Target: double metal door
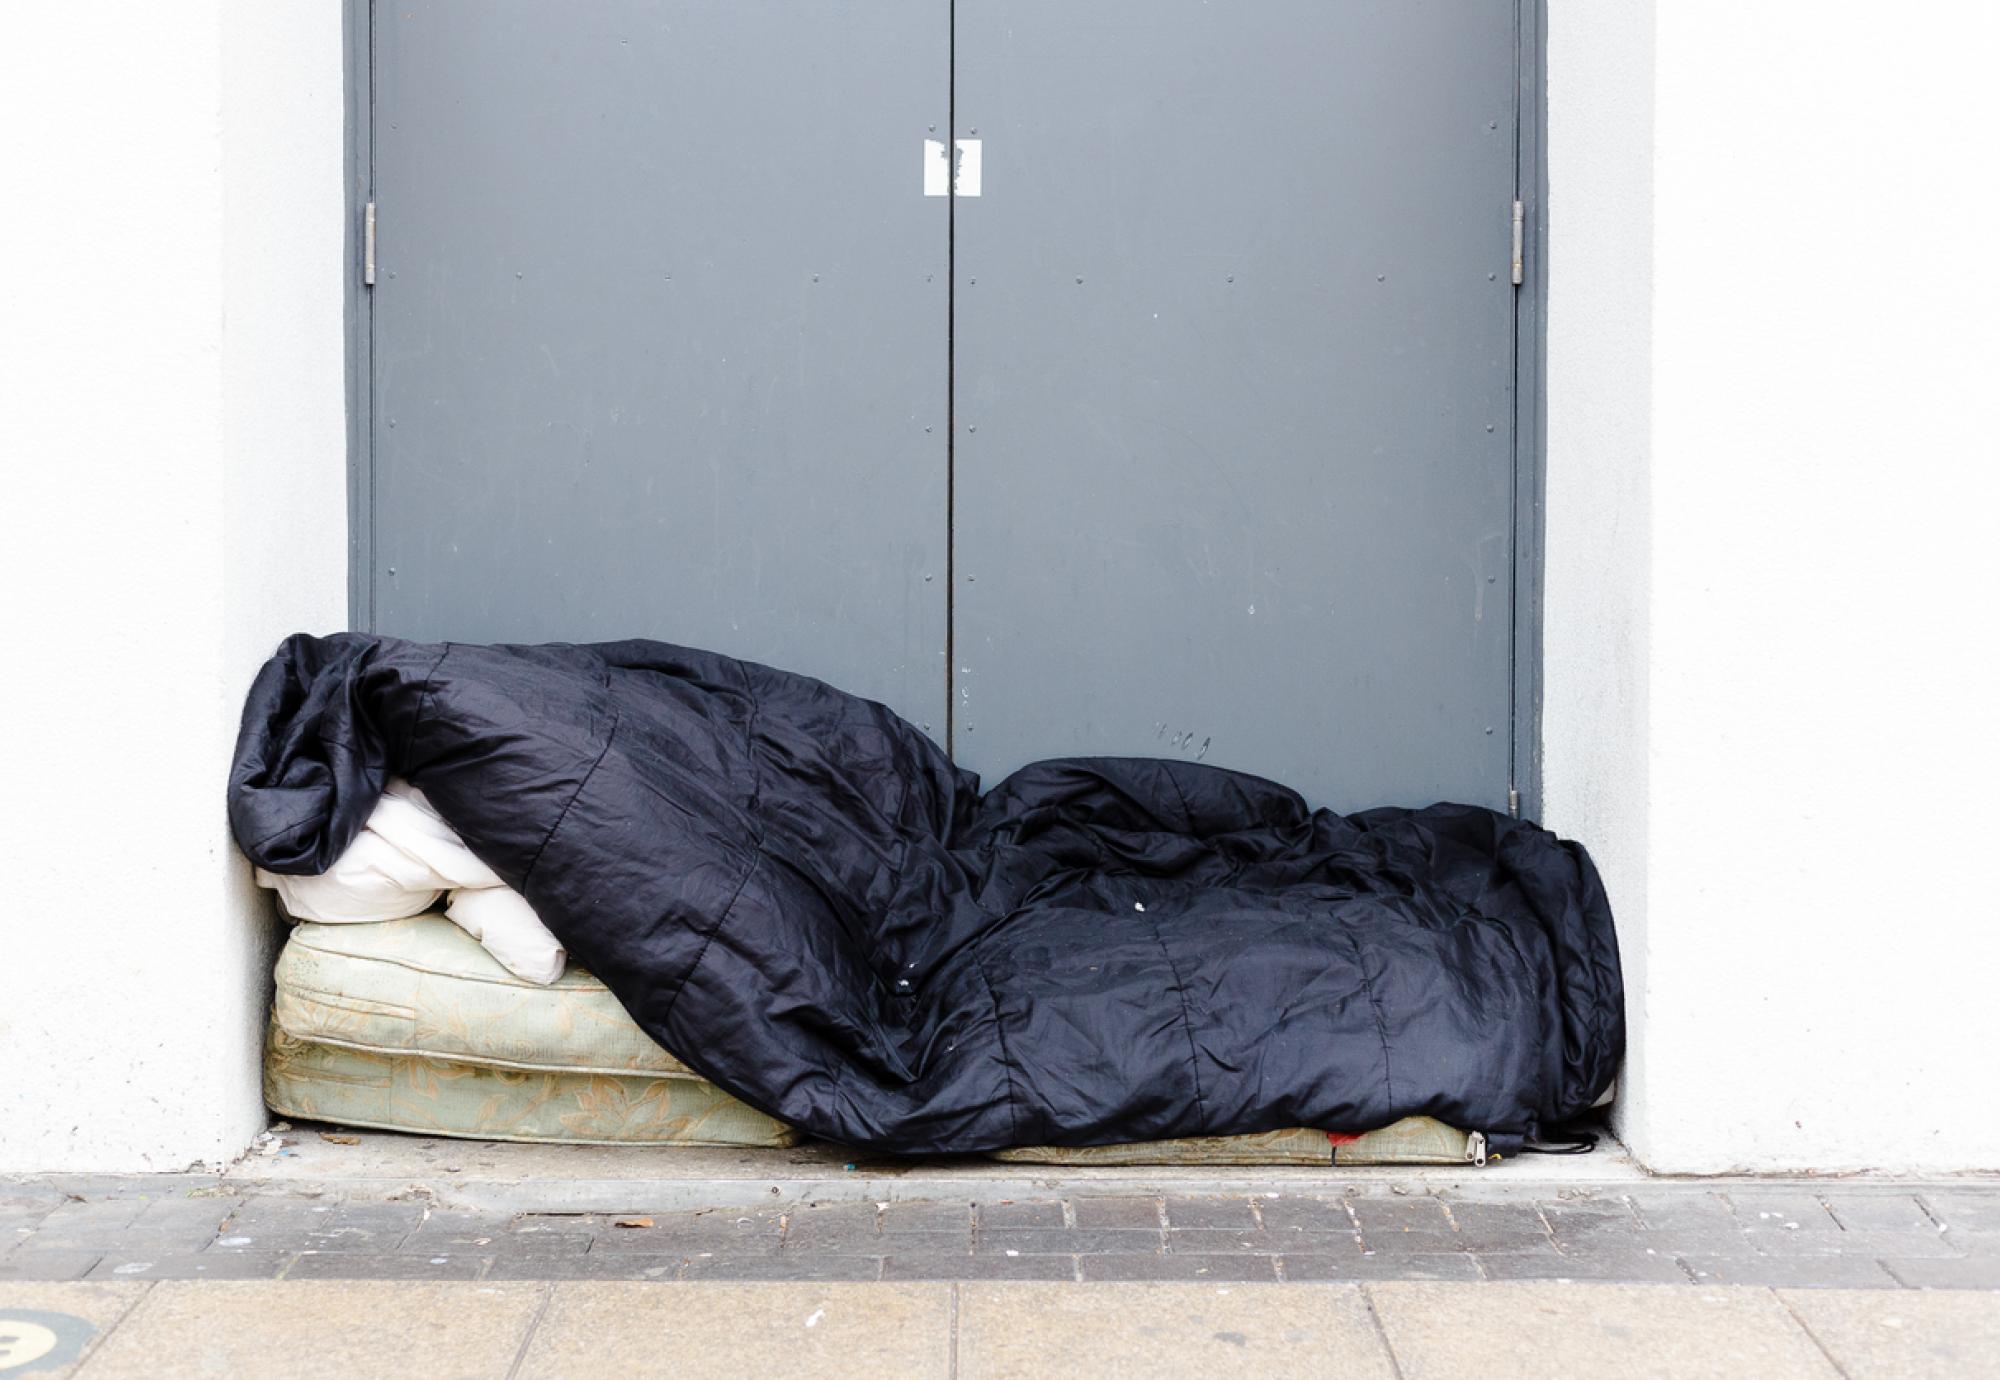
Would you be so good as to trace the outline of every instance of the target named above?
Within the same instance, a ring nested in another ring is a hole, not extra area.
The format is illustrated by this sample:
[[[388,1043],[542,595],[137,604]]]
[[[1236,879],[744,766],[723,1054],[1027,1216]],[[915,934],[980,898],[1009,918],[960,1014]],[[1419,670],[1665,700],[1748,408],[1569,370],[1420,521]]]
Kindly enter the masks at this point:
[[[367,198],[374,208],[356,615],[368,627],[424,639],[539,641],[653,636],[785,665],[890,703],[991,779],[1036,757],[1082,753],[1177,755],[1275,776],[1336,807],[1454,797],[1502,806],[1514,781],[1516,299],[1508,228],[1517,182],[1517,13],[1508,3],[957,0],[606,0],[414,0],[372,9]]]

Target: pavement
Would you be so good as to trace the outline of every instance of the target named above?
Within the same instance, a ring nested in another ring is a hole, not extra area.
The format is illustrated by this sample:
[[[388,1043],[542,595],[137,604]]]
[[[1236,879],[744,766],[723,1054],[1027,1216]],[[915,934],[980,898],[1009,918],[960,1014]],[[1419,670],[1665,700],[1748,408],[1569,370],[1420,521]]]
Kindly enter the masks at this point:
[[[972,1376],[1269,1374],[1276,1367],[1408,1379],[1468,1372],[1766,1376],[2000,1376],[2000,1180],[1667,1180],[1560,1164],[1449,1171],[1074,1171],[1005,1166],[884,1169],[826,1153],[758,1152],[699,1163],[660,1153],[603,1157],[576,1147],[501,1147],[307,1130],[221,1174],[0,1178],[0,1374],[555,1376],[671,1373]]]

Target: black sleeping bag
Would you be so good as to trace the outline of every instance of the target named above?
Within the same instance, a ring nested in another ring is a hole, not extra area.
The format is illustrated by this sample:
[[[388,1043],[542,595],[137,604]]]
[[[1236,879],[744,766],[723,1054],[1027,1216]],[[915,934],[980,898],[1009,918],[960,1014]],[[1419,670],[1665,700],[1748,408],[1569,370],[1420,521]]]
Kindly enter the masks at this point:
[[[343,635],[288,639],[252,686],[229,782],[229,818],[243,852],[273,873],[325,870],[361,830],[388,776],[406,776],[662,1046],[744,1101],[819,1137],[899,1153],[976,1151],[1025,1144],[1085,1145],[1302,1127],[1361,1132],[1421,1113],[1508,1144],[1587,1110],[1612,1080],[1624,1043],[1620,967],[1607,899],[1585,851],[1533,825],[1468,805],[1315,814],[1288,788],[1210,766],[1140,759],[1063,759],[1028,766],[985,794],[926,737],[887,709],[799,675],[653,641],[505,648]]]

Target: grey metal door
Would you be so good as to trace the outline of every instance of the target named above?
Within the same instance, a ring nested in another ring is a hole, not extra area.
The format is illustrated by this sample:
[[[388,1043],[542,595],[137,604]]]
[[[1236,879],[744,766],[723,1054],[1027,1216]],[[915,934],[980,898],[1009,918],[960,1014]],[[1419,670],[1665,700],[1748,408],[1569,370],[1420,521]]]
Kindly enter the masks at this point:
[[[1516,131],[1516,8],[1511,0],[1267,0],[1235,5],[1192,0],[959,0],[955,44],[955,135],[982,142],[982,195],[955,201],[954,742],[959,759],[993,777],[1036,757],[1070,753],[1177,754],[1277,777],[1334,807],[1453,798],[1504,807],[1510,785],[1515,291],[1510,279]]]
[[[580,6],[539,0],[419,0],[373,6],[373,191],[377,220],[360,619],[381,631],[424,639],[559,640],[651,636],[784,664],[873,697],[941,733],[945,690],[948,200],[921,195],[919,154],[949,119],[949,5],[931,0],[607,0]]]

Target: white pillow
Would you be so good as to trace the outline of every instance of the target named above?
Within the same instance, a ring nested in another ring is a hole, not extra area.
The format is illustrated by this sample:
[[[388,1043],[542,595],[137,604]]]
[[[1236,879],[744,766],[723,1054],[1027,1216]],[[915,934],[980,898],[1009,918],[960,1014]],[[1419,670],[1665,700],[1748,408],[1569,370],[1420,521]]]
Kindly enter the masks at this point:
[[[390,780],[370,817],[365,831],[378,834],[406,854],[431,869],[447,888],[503,886],[501,879],[476,857],[418,789],[399,779]]]
[[[369,828],[364,830],[325,873],[311,876],[287,876],[256,870],[257,883],[277,891],[287,913],[298,919],[334,923],[367,922],[400,918],[425,912],[442,896],[446,886],[434,870]]]
[[[567,954],[526,902],[480,861],[414,786],[395,778],[389,782],[362,832],[325,873],[315,876],[284,876],[257,869],[256,881],[277,891],[287,912],[296,918],[331,923],[359,923],[399,919],[429,910],[444,893],[451,892],[445,915],[483,945],[502,966],[527,981],[547,985],[561,976]]]
[[[475,939],[502,965],[522,979],[543,985],[555,982],[564,972],[566,951],[541,922],[526,900],[504,885],[484,888],[461,888],[452,893],[444,914]]]

